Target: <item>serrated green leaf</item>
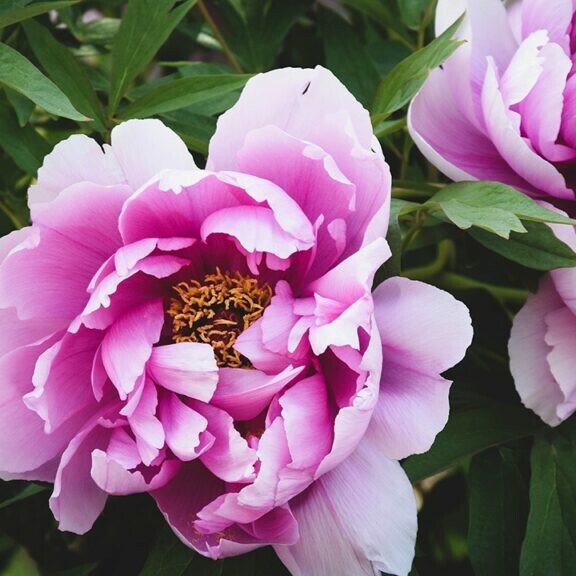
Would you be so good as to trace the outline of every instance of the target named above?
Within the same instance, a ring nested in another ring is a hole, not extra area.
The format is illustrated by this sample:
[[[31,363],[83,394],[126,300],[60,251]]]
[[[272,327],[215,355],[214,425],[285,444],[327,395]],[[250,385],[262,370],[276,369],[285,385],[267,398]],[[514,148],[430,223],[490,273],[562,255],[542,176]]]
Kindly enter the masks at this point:
[[[41,165],[45,156],[49,153],[50,147],[46,141],[40,136],[32,126],[28,125],[24,127],[19,126],[13,110],[5,104],[0,101],[0,145],[21,169],[31,175],[35,175],[38,169]]]
[[[0,9],[0,28],[34,17],[52,10],[56,10],[68,7],[83,1],[81,0],[60,0],[62,1],[43,2],[39,2],[29,6],[22,5],[13,8],[5,7],[4,9]]]
[[[525,531],[528,511],[528,483],[523,474],[524,453],[504,447],[477,454],[472,460],[468,476],[469,502],[469,527],[468,538],[470,559],[476,576],[507,576],[518,574],[520,550]]]
[[[531,456],[530,505],[526,536],[523,544],[520,565],[520,576],[570,576],[576,574],[576,428],[573,420],[556,429],[547,429],[536,437]]]
[[[95,119],[98,130],[103,130],[105,126],[105,120],[102,108],[85,70],[68,49],[57,41],[47,29],[37,22],[32,20],[23,24],[27,38],[35,55],[50,77],[64,92],[76,108],[84,114]]]
[[[382,80],[377,89],[371,111],[374,123],[380,122],[405,105],[415,96],[426,80],[431,70],[442,64],[463,42],[452,38],[461,23],[462,16],[442,34],[425,47],[411,55],[400,63]]]
[[[0,43],[0,82],[19,92],[50,113],[59,116],[79,121],[85,121],[90,119],[76,110],[66,95],[48,78],[26,58],[18,52],[5,44]]]
[[[169,83],[163,84],[154,89],[147,92],[141,97],[137,99],[120,112],[120,117],[124,119],[135,118],[143,118],[158,114],[170,112],[220,96],[225,93],[241,89],[250,77],[249,75],[220,75],[203,75],[180,78]]]
[[[326,65],[335,74],[363,105],[368,106],[372,100],[380,77],[367,52],[365,45],[356,34],[353,27],[347,23],[339,16],[330,11],[324,9],[319,11],[319,27],[323,41],[326,58]]]
[[[525,232],[526,230],[521,221],[550,222],[575,225],[576,221],[554,211],[546,209],[524,194],[509,186],[497,182],[481,181],[453,183],[438,192],[424,205],[433,216],[441,218],[445,217],[462,229],[467,229],[476,226],[505,238],[509,237],[511,232]]]
[[[504,239],[489,232],[475,227],[470,229],[469,234],[484,246],[506,258],[529,268],[546,271],[558,268],[576,266],[576,253],[566,244],[557,238],[549,227],[541,222],[524,221],[527,232],[523,233],[512,232],[509,239]]]
[[[114,114],[122,97],[135,77],[146,67],[174,29],[197,0],[186,0],[177,5],[177,0],[131,0],[123,17],[113,46],[112,53],[111,85],[109,99],[110,114]]]
[[[402,465],[412,482],[417,482],[453,466],[463,459],[489,448],[531,435],[543,426],[542,421],[530,411],[520,406],[499,404],[482,408],[460,411],[452,410],[446,427],[437,437],[431,449],[424,454],[412,456],[403,461]]]

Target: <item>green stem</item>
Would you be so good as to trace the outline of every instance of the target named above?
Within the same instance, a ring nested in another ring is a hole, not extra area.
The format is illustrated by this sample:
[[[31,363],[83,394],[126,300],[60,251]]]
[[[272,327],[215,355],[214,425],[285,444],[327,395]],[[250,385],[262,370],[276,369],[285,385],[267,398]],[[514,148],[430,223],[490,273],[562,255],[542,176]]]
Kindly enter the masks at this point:
[[[209,11],[204,4],[203,0],[199,0],[197,4],[200,13],[218,41],[226,58],[233,69],[238,73],[243,74],[244,72],[242,68],[239,64],[220,31],[216,23],[212,17]]]
[[[434,279],[436,284],[444,288],[455,290],[483,289],[489,292],[498,300],[502,302],[510,302],[519,304],[523,304],[530,293],[528,290],[519,289],[491,284],[487,283],[451,272],[443,272]]]
[[[430,264],[423,266],[402,271],[402,275],[413,280],[430,281],[435,280],[438,275],[443,271],[446,266],[454,258],[454,246],[452,241],[448,239],[444,239],[438,243],[437,254],[436,258]]]
[[[0,201],[0,209],[8,218],[15,227],[17,229],[21,229],[27,225],[21,221],[14,211],[9,208],[4,202]]]

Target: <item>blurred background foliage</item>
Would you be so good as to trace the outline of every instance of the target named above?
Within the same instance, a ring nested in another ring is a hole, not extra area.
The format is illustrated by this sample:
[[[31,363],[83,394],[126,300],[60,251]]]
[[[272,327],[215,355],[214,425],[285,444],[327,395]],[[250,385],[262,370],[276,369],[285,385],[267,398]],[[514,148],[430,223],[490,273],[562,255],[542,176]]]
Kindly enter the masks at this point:
[[[553,431],[520,405],[507,366],[507,344],[511,320],[544,269],[576,264],[576,254],[551,236],[543,222],[551,217],[526,204],[524,196],[499,185],[452,187],[419,155],[406,131],[406,106],[430,71],[460,46],[451,36],[453,28],[433,42],[434,0],[51,0],[1,0],[0,13],[0,236],[27,224],[26,192],[45,156],[61,140],[75,133],[87,134],[105,144],[114,125],[128,118],[158,117],[180,134],[202,167],[218,115],[233,105],[247,79],[255,73],[283,66],[311,67],[320,64],[330,68],[371,113],[374,127],[392,171],[394,200],[389,239],[396,256],[379,272],[379,280],[397,273],[447,288],[470,307],[477,335],[465,361],[447,375],[455,381],[451,391],[452,412],[448,424],[429,453],[408,458],[403,464],[415,486],[421,507],[416,562],[411,576],[539,576],[576,575],[576,424],[573,419]],[[206,560],[181,545],[146,495],[111,499],[92,531],[83,537],[58,531],[48,507],[49,486],[5,481],[0,484],[0,576],[172,575],[177,576],[279,576],[288,574],[270,548],[218,563]],[[506,199],[504,214],[485,213],[494,192]]]

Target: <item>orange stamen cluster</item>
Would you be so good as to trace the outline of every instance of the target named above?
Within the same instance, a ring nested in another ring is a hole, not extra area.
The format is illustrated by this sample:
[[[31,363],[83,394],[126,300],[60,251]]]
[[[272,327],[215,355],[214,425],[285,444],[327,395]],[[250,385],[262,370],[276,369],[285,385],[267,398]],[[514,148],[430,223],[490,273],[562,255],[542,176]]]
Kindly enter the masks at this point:
[[[216,272],[205,276],[203,282],[195,280],[177,283],[173,288],[179,297],[171,298],[166,312],[172,322],[172,340],[177,343],[184,342],[193,342],[208,343],[213,347],[218,366],[251,368],[250,361],[234,349],[235,341],[240,334],[261,317],[273,294],[271,287],[266,283],[260,286],[256,279],[241,275],[238,271],[233,275],[223,273],[216,267]]]

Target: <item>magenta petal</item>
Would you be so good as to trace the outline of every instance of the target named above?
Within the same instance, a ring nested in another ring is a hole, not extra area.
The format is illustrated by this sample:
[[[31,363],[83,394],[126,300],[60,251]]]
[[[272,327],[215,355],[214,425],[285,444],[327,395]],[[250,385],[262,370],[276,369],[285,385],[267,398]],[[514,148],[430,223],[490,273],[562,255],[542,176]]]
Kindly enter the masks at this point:
[[[110,329],[103,340],[101,353],[103,362],[109,377],[116,387],[121,398],[125,399],[127,394],[133,391],[137,381],[144,374],[146,363],[152,354],[153,346],[159,339],[164,320],[164,314],[162,302],[157,300],[130,311],[117,321]]]
[[[166,438],[166,443],[177,458],[183,461],[188,461],[197,457],[201,439],[200,434],[206,430],[208,423],[207,419],[180,400],[176,394],[168,394],[161,399],[160,406],[160,417],[164,430]]]
[[[44,421],[34,412],[27,408],[22,399],[23,395],[32,390],[32,375],[37,357],[51,343],[49,341],[43,345],[26,347],[15,350],[0,358],[0,372],[2,376],[2,386],[0,386],[0,461],[2,465],[0,476],[4,477],[5,472],[17,477],[22,473],[37,469],[61,453],[77,430],[81,427],[87,415],[82,413],[65,424],[52,434],[44,434]]]
[[[213,474],[227,482],[245,482],[254,478],[254,466],[256,462],[256,453],[234,427],[233,419],[225,412],[210,405],[197,402],[193,402],[192,407],[209,421],[207,430],[215,439],[213,446],[206,452],[199,457],[203,463]]]
[[[315,468],[331,449],[333,438],[333,419],[331,418],[327,395],[326,384],[319,374],[303,379],[282,394],[279,400],[282,410],[287,441],[292,459],[291,468]]]
[[[269,375],[259,370],[253,370],[226,368],[221,368],[219,372],[219,380],[217,388],[211,403],[229,413],[234,419],[247,421],[253,419],[266,408],[275,394],[284,388],[301,373],[304,367],[295,367],[290,366],[275,375]]]
[[[94,357],[102,339],[102,333],[85,329],[76,334],[66,333],[63,338],[42,354],[37,361],[33,377],[34,391],[24,396],[24,401],[29,408],[37,413],[45,422],[45,431],[50,434],[75,414],[90,407],[97,408],[91,385],[92,368]]]
[[[213,395],[216,388],[219,376],[218,368],[212,347],[205,343],[184,342],[153,348],[147,367],[149,373],[156,383],[168,390],[205,402],[209,402]]]
[[[84,534],[90,529],[96,519],[102,511],[106,502],[107,494],[96,485],[90,474],[92,463],[92,452],[97,449],[105,449],[107,443],[110,436],[110,430],[103,427],[93,420],[78,434],[74,437],[62,455],[55,481],[54,490],[50,499],[50,507],[55,517],[58,521],[60,530]]]
[[[373,576],[376,569],[399,576],[406,576],[410,570],[413,558],[416,533],[416,504],[411,485],[399,464],[385,458],[374,444],[363,441],[354,453],[339,466],[316,481],[312,487],[291,502],[292,511],[299,525],[300,540],[292,546],[274,546],[281,559],[294,576],[331,576],[337,574]]]

